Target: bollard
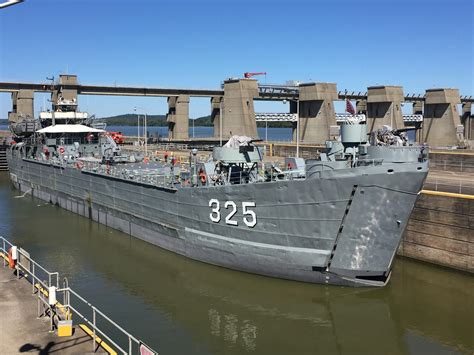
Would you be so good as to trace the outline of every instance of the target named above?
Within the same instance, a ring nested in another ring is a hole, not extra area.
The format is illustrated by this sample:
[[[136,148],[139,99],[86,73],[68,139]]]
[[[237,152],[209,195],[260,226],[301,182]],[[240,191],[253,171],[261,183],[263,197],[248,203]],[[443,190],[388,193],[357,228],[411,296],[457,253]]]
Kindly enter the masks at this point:
[[[55,286],[52,286],[48,287],[48,302],[49,306],[50,326],[50,333],[54,331],[54,323],[53,321],[55,304],[57,303],[56,294],[56,288]]]
[[[19,279],[20,269],[19,270],[18,259],[18,251],[17,246],[13,246],[13,244],[10,250],[11,250],[11,259],[13,263],[14,268],[16,269],[17,279]],[[10,266],[11,268],[11,265]]]
[[[12,259],[16,261],[18,258],[18,251],[17,246],[13,246],[12,245],[11,250]]]
[[[48,303],[50,306],[54,306],[55,305],[57,301],[56,296],[56,287],[54,286],[50,286],[48,289]]]

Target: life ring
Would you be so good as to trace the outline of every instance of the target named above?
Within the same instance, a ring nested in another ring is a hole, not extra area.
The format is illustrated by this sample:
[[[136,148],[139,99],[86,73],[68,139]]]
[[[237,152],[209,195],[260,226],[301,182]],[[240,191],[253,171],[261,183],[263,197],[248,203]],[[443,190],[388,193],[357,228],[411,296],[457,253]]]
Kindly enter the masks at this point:
[[[82,161],[78,161],[77,163],[76,161],[76,168],[78,169],[82,169],[84,167],[84,163]]]
[[[149,162],[149,158],[148,157],[144,157],[144,159],[143,160],[145,164],[148,164]]]
[[[59,152],[60,154],[64,154],[65,150],[64,147],[59,147]]]
[[[203,185],[206,183],[206,176],[204,172],[202,170],[199,174],[200,180]]]
[[[12,269],[14,269],[16,265],[16,260],[13,259],[12,254],[12,249],[11,247],[8,251],[8,259],[9,267]]]

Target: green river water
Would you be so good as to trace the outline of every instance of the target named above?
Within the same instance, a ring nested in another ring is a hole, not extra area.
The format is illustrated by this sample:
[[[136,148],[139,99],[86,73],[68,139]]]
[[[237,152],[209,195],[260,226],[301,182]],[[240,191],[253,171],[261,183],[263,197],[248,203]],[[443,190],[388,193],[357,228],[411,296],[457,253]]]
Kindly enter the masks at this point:
[[[474,276],[406,259],[397,258],[391,281],[387,287],[378,289],[364,288],[360,289],[307,284],[263,277],[237,272],[196,262],[163,250],[29,196],[17,198],[18,194],[10,185],[7,173],[0,173],[0,234],[28,250],[34,259],[50,270],[68,277],[70,286],[128,330],[164,355],[169,354],[433,354],[474,353]]]

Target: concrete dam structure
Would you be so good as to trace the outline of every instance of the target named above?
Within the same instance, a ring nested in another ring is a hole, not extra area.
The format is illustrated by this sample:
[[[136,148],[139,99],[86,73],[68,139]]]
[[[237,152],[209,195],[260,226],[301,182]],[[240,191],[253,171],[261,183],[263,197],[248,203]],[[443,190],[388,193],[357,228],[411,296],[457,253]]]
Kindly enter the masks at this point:
[[[320,144],[339,135],[334,102],[344,100],[356,100],[356,113],[366,115],[370,132],[386,124],[395,129],[409,127],[418,128],[416,139],[418,143],[426,143],[432,146],[472,146],[474,135],[472,105],[474,98],[460,95],[458,90],[450,88],[429,89],[422,95],[405,95],[402,86],[369,86],[366,93],[353,93],[338,91],[336,83],[302,83],[296,86],[283,85],[260,85],[257,80],[244,78],[232,78],[224,81],[220,90],[151,88],[83,85],[79,83],[76,75],[60,75],[58,82],[43,84],[0,82],[0,92],[10,92],[12,96],[12,109],[9,113],[9,123],[18,125],[19,130],[32,130],[31,121],[34,117],[34,92],[50,92],[53,109],[65,102],[77,107],[78,95],[84,94],[93,95],[166,97],[168,104],[167,120],[170,140],[189,140],[189,102],[194,97],[210,97],[210,113],[214,126],[214,138],[222,137],[227,138],[231,135],[243,135],[257,138],[256,115],[254,105],[254,101],[285,101],[290,103],[289,112],[297,115],[297,122],[293,123],[293,141],[297,140],[297,131],[299,131],[299,141],[303,143]],[[413,104],[412,115],[403,115],[401,107],[405,104]],[[458,105],[462,105],[462,112],[458,112]]]

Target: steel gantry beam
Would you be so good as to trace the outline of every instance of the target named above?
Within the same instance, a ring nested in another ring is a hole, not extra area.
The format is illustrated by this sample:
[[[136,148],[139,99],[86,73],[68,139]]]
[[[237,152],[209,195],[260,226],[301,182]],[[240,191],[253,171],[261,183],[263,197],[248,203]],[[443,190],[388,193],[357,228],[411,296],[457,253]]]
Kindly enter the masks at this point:
[[[23,83],[1,82],[0,85],[0,92],[10,92],[22,90],[32,90],[38,92],[49,92],[60,89],[67,90],[76,90],[78,94],[91,95],[107,95],[130,96],[155,96],[162,97],[183,95],[187,95],[195,97],[200,97],[221,96],[224,94],[223,90],[191,89],[161,88],[132,87],[120,86],[104,86],[82,85],[75,85],[53,84],[47,83],[43,84],[31,83]]]
[[[343,100],[347,99],[352,100],[367,100],[367,92],[361,93],[363,92],[358,92],[338,91],[339,100]],[[404,102],[425,102],[425,96],[420,94],[408,94],[404,96]],[[461,103],[474,102],[474,98],[471,96],[461,95],[460,98]]]
[[[298,87],[294,86],[265,85],[259,85],[259,98],[256,98],[256,100],[297,100],[299,95],[299,91]]]
[[[121,86],[89,85],[66,85],[45,83],[0,82],[0,92],[15,92],[21,90],[31,90],[37,92],[50,92],[60,90],[76,90],[78,94],[89,95],[105,95],[128,96],[145,96],[164,97],[186,95],[193,97],[216,97],[224,95],[224,90],[196,89],[160,88],[135,87]],[[259,85],[258,91],[259,95],[255,100],[276,101],[280,101],[284,100],[295,101],[299,100],[299,87],[295,86],[267,85]],[[337,92],[339,100],[367,100],[367,92],[350,92],[346,90]],[[425,99],[424,95],[409,94],[404,97],[406,102],[423,102]],[[461,103],[473,103],[474,99],[472,96],[460,96]]]

